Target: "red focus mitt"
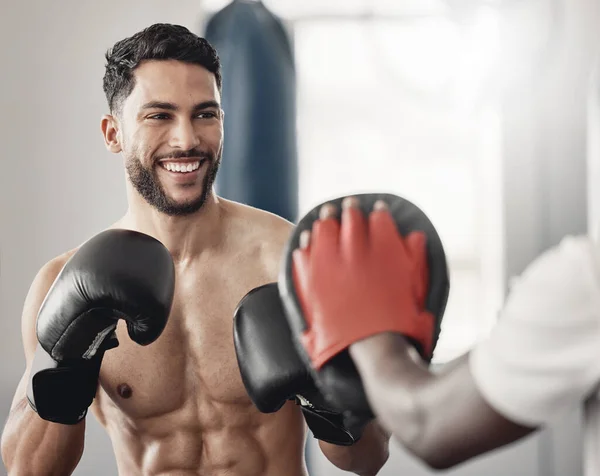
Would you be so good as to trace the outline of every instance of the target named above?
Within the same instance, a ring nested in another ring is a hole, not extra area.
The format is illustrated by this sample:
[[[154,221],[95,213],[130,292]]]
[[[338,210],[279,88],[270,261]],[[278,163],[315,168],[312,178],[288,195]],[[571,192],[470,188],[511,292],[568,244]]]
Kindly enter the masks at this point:
[[[448,271],[442,243],[432,223],[419,208],[407,200],[389,194],[364,194],[355,196],[360,206],[339,210],[344,197],[328,202],[337,208],[337,216],[323,220],[318,219],[321,206],[316,207],[300,221],[288,243],[279,282],[280,292],[299,352],[310,362],[316,374],[316,381],[323,386],[323,392],[333,396],[332,400],[339,401],[336,395],[343,394],[344,409],[350,404],[355,410],[369,412],[360,379],[347,351],[351,344],[372,335],[384,332],[396,332],[410,340],[424,359],[429,362],[438,339],[449,291]],[[299,249],[299,238],[304,229],[312,232],[309,247]],[[389,210],[372,210],[376,200],[384,200]]]

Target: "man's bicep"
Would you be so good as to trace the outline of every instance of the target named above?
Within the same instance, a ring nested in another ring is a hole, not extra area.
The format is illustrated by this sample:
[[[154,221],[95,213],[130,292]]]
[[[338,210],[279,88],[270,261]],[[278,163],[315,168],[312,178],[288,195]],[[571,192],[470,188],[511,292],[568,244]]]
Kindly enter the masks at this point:
[[[67,254],[53,259],[42,266],[34,278],[31,284],[24,302],[21,317],[21,332],[23,346],[27,368],[32,361],[38,342],[36,332],[37,315],[42,304],[50,288],[67,260]]]
[[[36,332],[37,315],[43,301],[52,284],[67,260],[66,256],[60,256],[48,262],[42,266],[34,278],[31,284],[23,304],[21,318],[21,331],[22,343],[25,356],[25,368],[15,391],[11,405],[11,410],[25,398],[30,369],[38,342]]]

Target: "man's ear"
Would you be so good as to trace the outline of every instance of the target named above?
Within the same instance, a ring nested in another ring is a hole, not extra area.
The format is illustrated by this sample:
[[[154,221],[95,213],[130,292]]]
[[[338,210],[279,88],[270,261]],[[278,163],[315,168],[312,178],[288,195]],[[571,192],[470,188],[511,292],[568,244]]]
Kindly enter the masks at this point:
[[[111,152],[118,153],[122,151],[122,149],[119,137],[119,123],[116,117],[112,115],[107,114],[102,117],[101,124],[101,128],[107,149]]]

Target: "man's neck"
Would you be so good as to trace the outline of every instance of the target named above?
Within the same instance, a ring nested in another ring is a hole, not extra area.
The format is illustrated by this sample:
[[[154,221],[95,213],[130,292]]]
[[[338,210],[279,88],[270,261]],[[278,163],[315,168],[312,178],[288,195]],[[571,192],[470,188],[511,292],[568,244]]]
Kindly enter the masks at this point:
[[[141,203],[135,200],[130,202],[126,215],[118,222],[117,227],[127,228],[147,234],[154,237],[163,243],[170,252],[176,264],[184,265],[192,261],[206,251],[222,243],[222,203],[212,191],[199,211],[185,216],[169,216],[148,205],[145,201]]]

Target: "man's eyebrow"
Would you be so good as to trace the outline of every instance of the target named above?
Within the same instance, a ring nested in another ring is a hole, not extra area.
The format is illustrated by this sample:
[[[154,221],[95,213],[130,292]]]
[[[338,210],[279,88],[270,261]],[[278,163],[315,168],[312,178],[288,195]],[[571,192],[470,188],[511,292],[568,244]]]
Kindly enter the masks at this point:
[[[210,108],[215,108],[219,109],[220,105],[217,101],[213,100],[209,100],[207,101],[201,102],[195,105],[193,108],[194,111],[198,111]]]
[[[144,104],[141,108],[142,110],[151,109],[160,109],[176,111],[178,108],[175,104],[167,102],[157,101],[151,101],[149,102]]]
[[[175,111],[179,109],[177,105],[173,103],[160,101],[151,101],[144,104],[141,108],[142,110],[153,109],[159,109],[166,110]],[[195,104],[193,108],[194,111],[198,111],[210,108],[220,108],[220,104],[214,100],[208,100]]]

